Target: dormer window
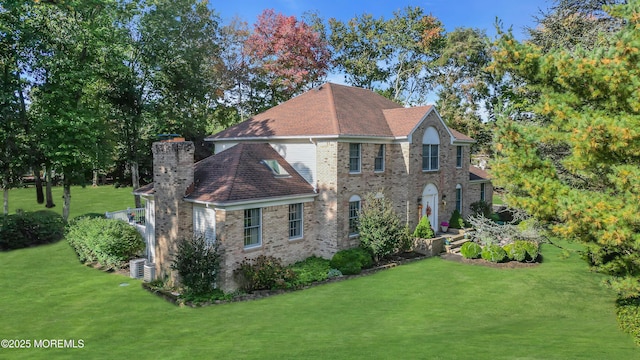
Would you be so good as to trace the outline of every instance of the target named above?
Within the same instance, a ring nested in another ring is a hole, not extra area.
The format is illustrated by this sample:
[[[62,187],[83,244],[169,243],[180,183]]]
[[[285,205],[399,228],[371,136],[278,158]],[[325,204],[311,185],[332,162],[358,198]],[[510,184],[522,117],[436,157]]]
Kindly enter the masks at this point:
[[[286,178],[292,176],[276,161],[278,160],[262,160],[261,162],[268,167],[275,177],[284,178]]]

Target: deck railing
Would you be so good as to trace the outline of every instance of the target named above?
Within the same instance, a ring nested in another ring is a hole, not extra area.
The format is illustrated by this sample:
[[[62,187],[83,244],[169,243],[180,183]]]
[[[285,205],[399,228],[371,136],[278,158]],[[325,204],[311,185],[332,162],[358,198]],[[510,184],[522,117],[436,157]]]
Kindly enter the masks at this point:
[[[145,208],[135,208],[133,209],[129,208],[125,210],[116,211],[112,212],[106,212],[105,217],[109,219],[116,219],[120,220],[125,221],[133,225],[137,225],[144,226],[145,224]]]

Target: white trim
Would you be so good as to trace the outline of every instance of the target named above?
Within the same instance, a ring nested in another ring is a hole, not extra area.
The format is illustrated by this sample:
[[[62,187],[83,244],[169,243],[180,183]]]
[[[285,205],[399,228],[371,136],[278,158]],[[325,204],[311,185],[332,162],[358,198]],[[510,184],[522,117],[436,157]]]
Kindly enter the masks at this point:
[[[258,244],[244,245],[245,238],[245,234],[244,233],[247,228],[245,224],[243,227],[243,249],[247,250],[261,247],[262,246],[263,216],[262,209],[263,208],[260,207],[256,208],[252,208],[244,209],[244,211],[257,209],[258,211],[259,225],[256,227],[259,229],[258,236]],[[243,214],[243,223],[245,219],[245,217],[246,217],[244,213]],[[251,227],[255,229],[255,226]]]
[[[290,237],[290,234],[288,240],[293,241],[298,240],[304,238],[304,203],[295,203],[293,204],[289,204],[289,215],[290,213],[290,206],[293,205],[298,205],[300,209],[300,235],[295,237]],[[291,230],[291,221],[289,218],[288,225],[288,229],[290,233]]]
[[[375,153],[374,160],[374,173],[384,173],[386,169],[386,144],[376,144],[378,145],[377,150],[375,147],[374,149]],[[382,147],[382,169],[378,170],[377,171],[375,167],[376,165],[375,163],[378,158],[378,152],[380,148],[381,145]]]
[[[306,194],[302,195],[295,195],[273,198],[265,198],[241,200],[232,202],[208,202],[189,199],[184,199],[185,201],[198,204],[207,204],[215,206],[218,209],[222,209],[228,211],[248,209],[258,207],[264,207],[286,205],[293,203],[305,203],[314,201],[318,194],[313,194],[311,195]]]
[[[360,143],[348,143],[349,145],[349,152],[348,150],[349,158],[349,174],[361,174],[362,172],[362,144]],[[352,145],[357,145],[358,152],[357,157],[357,164],[358,169],[356,170],[351,170],[351,162],[352,158],[351,153],[351,149]]]

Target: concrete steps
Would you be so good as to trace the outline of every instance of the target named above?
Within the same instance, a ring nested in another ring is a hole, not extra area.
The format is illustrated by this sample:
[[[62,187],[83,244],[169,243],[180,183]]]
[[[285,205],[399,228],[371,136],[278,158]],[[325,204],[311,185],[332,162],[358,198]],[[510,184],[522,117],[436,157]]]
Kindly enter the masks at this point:
[[[460,247],[465,243],[469,241],[468,235],[473,229],[449,229],[446,233],[438,234],[438,235],[446,237],[450,245],[445,245],[445,250],[447,253],[458,254],[460,253]]]

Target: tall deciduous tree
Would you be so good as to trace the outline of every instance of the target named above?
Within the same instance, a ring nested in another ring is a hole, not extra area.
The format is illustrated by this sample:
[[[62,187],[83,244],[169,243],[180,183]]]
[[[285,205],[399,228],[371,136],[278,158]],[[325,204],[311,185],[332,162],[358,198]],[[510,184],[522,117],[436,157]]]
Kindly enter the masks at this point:
[[[640,287],[637,280],[640,275],[640,102],[640,77],[637,70],[640,57],[640,2],[635,0],[626,5],[610,8],[610,14],[625,23],[622,30],[602,45],[590,50],[578,49],[552,49],[547,53],[537,46],[519,43],[511,34],[502,34],[495,58],[495,66],[518,75],[527,80],[529,89],[539,94],[534,104],[526,109],[535,117],[524,123],[502,118],[497,140],[498,160],[493,168],[497,181],[509,190],[507,200],[510,205],[522,208],[538,218],[550,222],[552,233],[588,244],[587,260],[598,270],[619,277],[629,276],[634,279],[636,295]]]
[[[329,65],[330,54],[326,43],[320,34],[307,24],[293,16],[285,16],[268,8],[259,16],[252,33],[247,39],[244,50],[256,68],[257,74],[251,86],[258,90],[251,94],[262,98],[262,109],[257,108],[253,111],[258,112],[288,99],[309,87],[317,84],[326,76]]]
[[[446,43],[437,62],[437,75],[434,80],[439,86],[436,92],[438,99],[436,103],[438,110],[449,126],[470,136],[477,141],[474,150],[491,152],[491,133],[485,121],[490,121],[494,118],[492,102],[499,90],[494,76],[485,69],[491,61],[491,52],[490,43],[483,30],[469,28],[458,28],[446,35]]]
[[[29,25],[25,20],[26,15],[30,10],[30,5],[22,0],[8,3],[0,2],[0,186],[3,190],[3,213],[8,214],[8,189],[19,181],[21,176],[28,170],[25,166],[27,162],[25,156],[27,152],[26,142],[26,131],[28,123],[25,98],[26,84],[21,74],[29,54],[29,47],[31,32]]]
[[[346,82],[352,85],[376,90],[393,100],[410,104],[419,104],[425,102],[428,92],[432,90],[430,78],[433,74],[432,69],[433,62],[438,56],[444,44],[443,27],[439,20],[431,15],[426,15],[420,7],[408,7],[400,11],[396,11],[392,19],[376,18],[368,13],[345,22],[329,19],[330,36],[329,40],[334,52],[334,61],[338,69],[346,73]]]
[[[106,137],[109,133],[105,127],[104,105],[96,95],[105,84],[97,75],[99,69],[102,65],[108,45],[113,42],[113,2],[108,0],[94,0],[78,2],[70,1],[53,4],[39,5],[36,10],[42,49],[36,65],[43,70],[40,82],[34,91],[32,110],[37,120],[33,131],[42,134],[42,148],[53,164],[62,171],[64,177],[63,184],[64,201],[63,218],[68,219],[71,198],[70,187],[75,176],[82,176],[83,170],[90,169],[95,162],[96,153],[101,154],[109,153],[109,142]]]

